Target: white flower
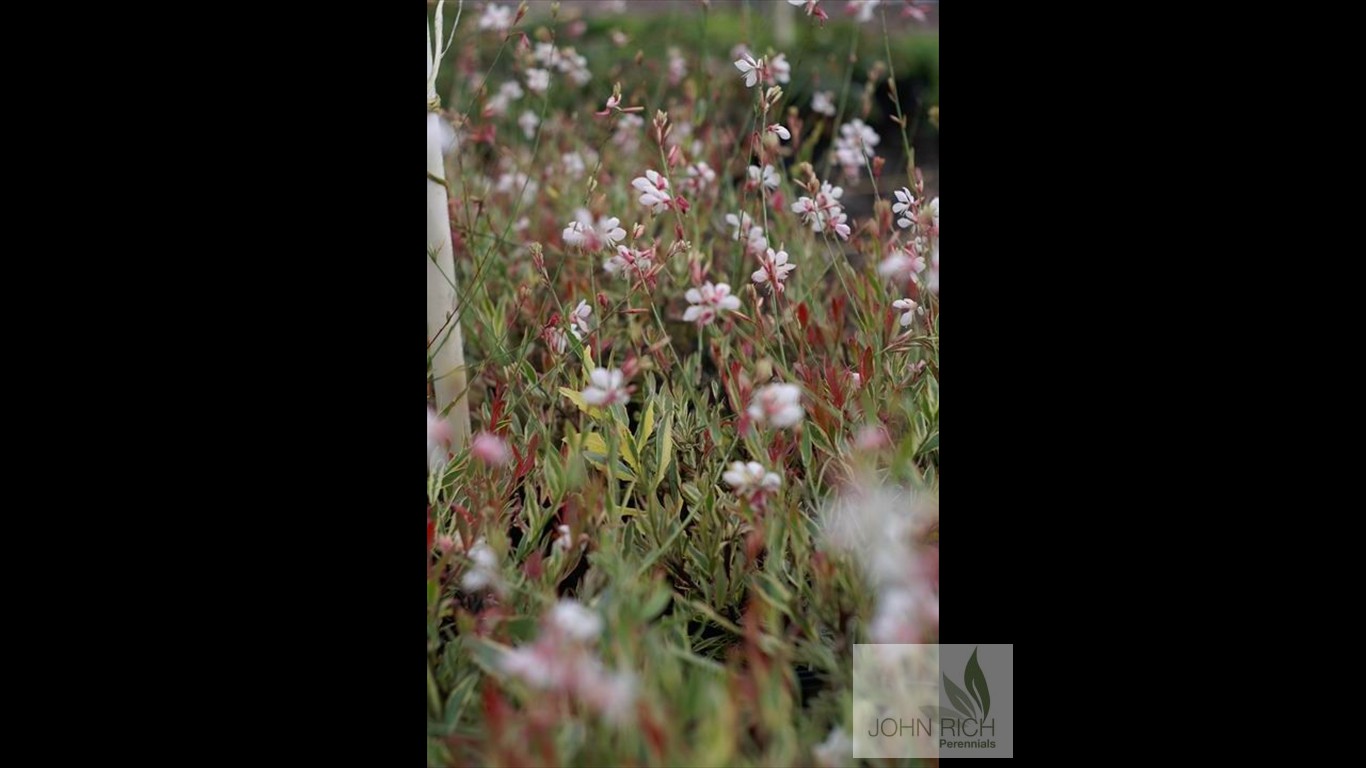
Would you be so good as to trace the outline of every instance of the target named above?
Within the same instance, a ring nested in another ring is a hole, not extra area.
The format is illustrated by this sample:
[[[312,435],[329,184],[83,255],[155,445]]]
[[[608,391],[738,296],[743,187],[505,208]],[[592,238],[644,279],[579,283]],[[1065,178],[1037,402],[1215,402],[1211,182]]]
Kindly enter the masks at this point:
[[[757,424],[768,424],[778,428],[785,428],[794,426],[800,422],[805,414],[801,402],[801,390],[797,385],[780,383],[767,385],[756,392],[753,400],[748,409],[748,414]]]
[[[513,18],[513,8],[490,3],[486,8],[478,23],[478,30],[492,30],[503,34],[511,26]]]
[[[596,639],[601,632],[603,623],[600,616],[574,600],[562,599],[552,609],[550,619],[552,625],[565,636],[579,642],[587,643]]]
[[[638,177],[633,180],[632,185],[637,191],[641,192],[639,199],[640,204],[650,208],[656,213],[660,213],[667,209],[672,203],[669,193],[669,182],[667,178],[653,170],[647,170],[645,177]]]
[[[867,155],[871,157],[874,153],[873,148],[880,143],[880,136],[870,127],[861,120],[856,118],[841,126],[841,135],[856,145]]]
[[[551,326],[545,330],[545,337],[552,351],[557,355],[562,355],[566,351],[568,344],[567,339],[567,335],[561,328]]]
[[[510,194],[520,193],[525,204],[534,201],[538,186],[537,182],[522,172],[515,173],[504,173],[500,175],[495,186],[495,192]]]
[[[534,137],[536,129],[540,122],[538,117],[534,112],[527,110],[518,118],[518,124],[521,128],[526,138],[530,139]]]
[[[526,71],[527,88],[533,92],[538,94],[542,94],[548,89],[550,72],[549,71],[537,68],[533,68]]]
[[[708,281],[700,289],[692,288],[685,293],[685,297],[691,305],[685,312],[683,318],[686,323],[696,321],[703,325],[711,323],[722,310],[738,310],[741,304],[739,298],[731,294],[731,287],[725,283],[714,285]]]
[[[767,68],[770,78],[778,83],[788,83],[790,79],[790,64],[786,61],[785,54],[777,54],[771,61],[767,62]]]
[[[917,304],[914,300],[907,298],[903,298],[893,302],[893,307],[904,311],[900,319],[900,325],[904,326],[908,326],[913,322]]]
[[[772,165],[765,165],[761,172],[758,166],[751,165],[748,169],[748,175],[751,182],[756,184],[761,183],[765,186],[771,189],[776,189],[779,185],[780,179],[776,171]]]
[[[687,175],[692,182],[692,186],[696,189],[702,189],[708,184],[714,182],[716,175],[706,162],[700,161],[688,166],[687,171]]]
[[[737,214],[735,213],[726,214],[725,219],[726,223],[733,229],[731,236],[731,240],[739,240],[742,232],[748,232],[753,225],[750,217],[747,213],[741,212]]]
[[[937,231],[939,227],[939,197],[934,197],[929,204],[932,214],[933,226],[937,235]]]
[[[636,692],[636,680],[628,670],[609,672],[590,646],[602,632],[603,622],[599,616],[576,601],[566,599],[560,601],[542,617],[541,631],[534,644],[504,651],[498,663],[503,672],[522,681],[533,688],[565,694],[594,709],[608,721],[621,727],[629,721]]]
[[[503,652],[500,661],[500,666],[505,673],[521,680],[532,687],[544,690],[560,686],[566,675],[566,666],[558,661],[557,657],[545,652],[543,646],[531,646],[510,649]]]
[[[937,549],[916,547],[917,538],[938,519],[937,502],[930,497],[912,494],[893,488],[863,488],[854,485],[822,511],[825,548],[846,554],[858,565],[877,595],[877,608],[869,628],[870,639],[876,643],[918,643],[938,625]]]
[[[755,226],[749,230],[745,252],[748,256],[762,257],[768,249],[769,245],[763,228]]]
[[[557,528],[558,535],[551,546],[554,551],[568,551],[573,544],[574,538],[569,526],[561,524]]]
[[[807,15],[812,15],[814,9],[819,0],[787,0],[788,4],[794,6],[805,6]]]
[[[498,563],[497,556],[481,537],[475,542],[467,553],[471,563],[462,574],[461,585],[464,590],[470,592],[491,588],[496,588],[501,582],[497,567]]]
[[[812,111],[832,117],[836,115],[836,108],[833,101],[834,92],[828,91],[818,91],[813,94],[811,105]]]
[[[625,230],[619,226],[620,222],[617,217],[600,217],[595,224],[589,212],[579,208],[576,212],[576,221],[570,222],[562,232],[562,238],[566,245],[578,246],[590,252],[613,248],[626,236]]]
[[[768,471],[760,464],[756,462],[737,462],[732,463],[729,470],[723,474],[723,478],[740,496],[752,496],[763,493],[777,491],[781,486],[781,478],[778,474]]]
[[[851,232],[851,229],[847,222],[847,214],[841,209],[835,209],[829,214],[827,226],[842,240],[847,240]]]
[[[785,251],[781,250],[775,253],[772,249],[767,249],[765,254],[761,261],[761,268],[752,273],[752,280],[757,284],[770,283],[779,294],[785,290],[784,283],[791,271],[795,270],[796,264],[788,264],[789,256]]]
[[[633,272],[636,277],[645,278],[652,266],[652,250],[637,250],[619,244],[616,255],[609,257],[604,263],[604,270],[610,274],[620,274],[624,277],[630,278]]]
[[[487,432],[481,432],[471,441],[471,454],[485,463],[494,466],[504,466],[513,459],[513,455],[505,441],[497,436]]]
[[[580,221],[573,221],[568,224],[562,232],[562,239],[566,245],[577,246],[583,247],[588,241],[589,235],[592,231],[591,227],[586,225]]]
[[[842,197],[843,189],[824,182],[814,200],[804,196],[792,205],[792,210],[800,215],[804,223],[810,224],[813,232],[833,231],[842,239],[847,239],[850,233],[850,228],[847,223],[847,217],[838,201]]]
[[[688,70],[686,60],[676,47],[669,50],[669,63],[668,67],[669,79],[671,85],[678,85],[687,75]]]
[[[840,127],[840,135],[834,142],[835,156],[847,176],[857,177],[865,162],[865,157],[871,157],[875,154],[873,149],[880,141],[878,134],[861,120],[854,119]]]
[[[571,325],[571,331],[575,333],[576,338],[583,339],[579,332],[586,333],[590,331],[588,320],[592,313],[592,306],[582,299],[575,308],[570,313],[569,318]]]
[[[574,85],[581,87],[587,84],[592,78],[592,72],[585,68],[575,68],[569,72],[570,79],[576,84]]]
[[[899,250],[890,254],[879,266],[879,275],[901,281],[908,280],[925,269],[925,261],[923,257],[903,250]]]
[[[746,53],[739,59],[734,62],[735,67],[742,73],[746,87],[751,87],[755,86],[759,79],[763,66],[762,59],[756,61],[750,54]]]
[[[780,139],[785,141],[791,139],[791,133],[785,126],[776,123],[768,126],[769,131],[776,134]]]
[[[487,109],[491,114],[499,116],[505,114],[511,101],[518,100],[525,95],[517,81],[513,80],[502,84],[497,94],[488,100]]]
[[[571,177],[578,178],[582,176],[586,169],[586,167],[583,157],[577,152],[562,154],[562,163],[566,171]]]
[[[551,67],[556,65],[559,59],[558,51],[553,44],[544,42],[536,44],[533,51],[533,57],[537,62],[546,67]]]
[[[920,636],[919,617],[937,622],[938,600],[926,589],[895,586],[879,591],[875,614],[869,625],[869,637],[874,643],[891,644],[908,644],[918,642]]]
[[[898,202],[894,204],[892,209],[895,214],[900,214],[897,223],[900,228],[909,228],[913,222],[909,215],[912,211],[915,201],[908,188],[903,187],[894,192],[895,197]]]
[[[636,681],[631,673],[623,671],[606,676],[599,674],[583,687],[582,693],[585,699],[596,708],[607,721],[617,725],[623,725],[629,722],[632,713],[631,708],[635,702],[636,692]]]
[[[576,84],[582,85],[581,78],[586,73],[590,79],[592,74],[587,71],[587,61],[586,57],[576,52],[574,48],[570,47],[560,51],[562,58],[558,65],[558,69],[562,72],[570,75],[571,79],[575,80]]]
[[[644,125],[644,119],[637,114],[627,113],[619,116],[616,129],[613,136],[613,142],[622,150],[623,154],[629,155],[635,153],[639,149],[640,130]]]
[[[871,21],[874,17],[874,10],[882,0],[849,0],[848,7],[857,10],[856,21],[860,23]]]
[[[618,403],[624,404],[629,401],[629,394],[623,386],[623,375],[621,370],[597,368],[590,375],[591,384],[581,393],[586,403],[595,406],[608,406]]]

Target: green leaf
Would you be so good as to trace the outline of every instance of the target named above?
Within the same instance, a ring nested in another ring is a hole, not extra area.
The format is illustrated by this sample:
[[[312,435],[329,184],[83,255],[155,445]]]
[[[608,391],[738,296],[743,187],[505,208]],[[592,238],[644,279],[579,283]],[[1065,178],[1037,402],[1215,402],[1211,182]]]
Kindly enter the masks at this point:
[[[652,399],[647,405],[646,409],[638,426],[636,438],[636,445],[642,448],[646,446],[653,432],[655,424],[654,411],[654,402]]]
[[[654,484],[656,488],[663,480],[667,469],[672,459],[673,445],[672,434],[673,416],[671,414],[665,418],[661,441],[657,458],[657,469]]]
[[[509,637],[519,643],[526,643],[535,639],[537,633],[538,623],[536,617],[519,617],[508,621],[505,625]]]
[[[651,621],[662,613],[668,605],[672,598],[672,590],[666,586],[660,586],[648,600],[642,608],[642,612],[641,616],[644,621]]]
[[[448,727],[454,726],[458,721],[473,692],[475,684],[478,680],[478,676],[471,674],[463,679],[450,694],[445,705],[445,722]]]
[[[640,472],[639,460],[635,441],[624,424],[618,423],[617,429],[622,458],[636,472]]]
[[[582,438],[583,458],[590,464],[601,470],[606,471],[606,461],[608,454],[608,448],[601,434],[597,433],[583,433]],[[637,475],[624,464],[618,462],[614,470],[616,478],[633,482],[637,480]],[[564,441],[568,443],[570,439],[566,437]]]
[[[608,448],[601,434],[595,433],[585,433],[583,436],[583,446],[586,451],[598,454],[605,457],[609,454]]]

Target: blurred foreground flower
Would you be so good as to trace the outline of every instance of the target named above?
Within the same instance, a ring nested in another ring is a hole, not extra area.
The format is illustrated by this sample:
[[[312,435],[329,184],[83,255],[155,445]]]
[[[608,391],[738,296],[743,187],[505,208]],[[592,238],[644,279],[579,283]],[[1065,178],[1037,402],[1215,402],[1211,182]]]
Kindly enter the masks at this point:
[[[630,721],[636,697],[636,678],[628,671],[608,671],[593,651],[592,645],[601,633],[603,625],[600,615],[576,601],[565,599],[560,601],[542,618],[540,634],[533,644],[503,651],[501,666],[505,673],[535,689],[566,694],[595,710],[610,722],[623,726]]]
[[[933,642],[938,638],[938,547],[918,544],[937,521],[937,499],[900,489],[856,485],[824,509],[822,522],[827,546],[850,557],[859,567],[876,594],[876,609],[868,627],[868,636],[873,643],[902,644]]]
[[[754,399],[748,410],[748,414],[757,424],[767,424],[777,428],[785,428],[794,426],[800,422],[804,416],[804,410],[801,404],[801,390],[797,385],[780,383],[767,385],[756,392]]]
[[[782,482],[780,475],[765,469],[761,464],[752,461],[747,463],[738,461],[731,464],[729,470],[723,474],[723,478],[734,490],[736,494],[756,505],[762,501],[765,495],[776,492],[781,486]]]
[[[472,440],[471,452],[475,457],[486,464],[493,466],[502,466],[508,463],[512,458],[511,452],[506,442],[497,436],[487,432],[481,432]]]

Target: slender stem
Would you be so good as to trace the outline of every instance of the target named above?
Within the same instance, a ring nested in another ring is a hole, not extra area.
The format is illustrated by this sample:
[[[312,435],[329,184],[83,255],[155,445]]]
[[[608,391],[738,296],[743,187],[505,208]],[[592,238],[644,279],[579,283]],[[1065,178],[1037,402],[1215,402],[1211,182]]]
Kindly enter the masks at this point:
[[[705,338],[705,331],[706,325],[700,323],[698,327],[699,351],[698,392],[703,392],[704,378],[704,370],[707,353]]]
[[[890,82],[890,93],[899,121],[900,133],[907,159],[907,172],[908,180],[914,181],[914,151],[908,138],[906,120],[902,110],[897,89],[898,85],[891,53],[889,38],[884,6],[881,12],[883,25],[884,47],[887,58]]]

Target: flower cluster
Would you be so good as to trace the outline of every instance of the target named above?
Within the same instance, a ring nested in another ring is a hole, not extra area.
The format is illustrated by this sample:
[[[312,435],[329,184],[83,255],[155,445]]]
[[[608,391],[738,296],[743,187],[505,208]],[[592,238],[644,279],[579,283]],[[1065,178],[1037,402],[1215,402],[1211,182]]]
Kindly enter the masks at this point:
[[[841,126],[839,135],[834,142],[835,157],[846,177],[856,179],[867,162],[875,153],[874,149],[880,142],[880,137],[872,128],[864,124],[862,120],[855,118]]]
[[[759,425],[770,425],[776,428],[790,428],[800,423],[804,416],[804,410],[801,404],[801,390],[797,385],[780,383],[764,386],[756,392],[747,412],[750,419]]]
[[[714,285],[708,281],[699,288],[692,288],[686,292],[685,297],[691,306],[686,310],[683,319],[687,322],[697,321],[701,326],[712,323],[721,311],[740,309],[740,299],[732,294],[730,286],[725,283]]]
[[[565,227],[562,233],[562,240],[566,245],[578,247],[590,253],[614,248],[626,237],[626,231],[620,227],[620,220],[616,217],[601,216],[595,222],[588,210],[580,208],[576,212],[576,218]]]
[[[736,462],[731,464],[729,470],[723,474],[723,479],[730,485],[737,495],[746,499],[753,505],[759,504],[767,495],[777,492],[783,483],[778,474],[767,470],[758,462]]]
[[[617,275],[637,281],[650,279],[654,265],[654,248],[637,249],[622,245],[618,245],[614,255],[606,259],[604,263],[604,269],[608,274]]]
[[[901,644],[933,642],[938,632],[938,548],[919,543],[927,530],[937,522],[937,505],[928,498],[891,488],[874,487],[866,483],[852,486],[824,511],[822,522],[827,549],[849,555],[858,565],[877,595],[876,611],[868,629],[869,639],[875,643]]]
[[[842,240],[847,240],[851,232],[847,216],[840,202],[843,192],[843,188],[833,186],[827,182],[823,182],[814,197],[802,196],[791,206],[791,210],[799,215],[804,223],[810,225],[814,233],[832,232]]]
[[[636,680],[630,671],[608,671],[592,648],[603,629],[601,616],[576,601],[562,599],[542,618],[540,631],[534,644],[503,651],[500,665],[503,672],[537,690],[564,694],[599,712],[605,719],[619,725],[629,722],[636,697]]]
[[[624,385],[624,375],[622,371],[613,369],[596,368],[590,375],[590,384],[581,393],[585,402],[593,406],[610,406],[614,404],[624,404],[630,400],[630,389]]]
[[[633,179],[632,185],[640,194],[639,203],[658,214],[668,209],[674,204],[669,192],[670,187],[669,180],[659,173],[651,169],[647,169],[644,176]]]
[[[783,249],[775,252],[769,247],[761,259],[761,268],[753,272],[751,277],[754,283],[771,285],[775,292],[782,293],[785,289],[785,282],[789,274],[797,267],[789,262],[789,256]]]

